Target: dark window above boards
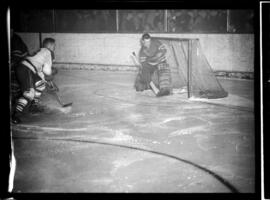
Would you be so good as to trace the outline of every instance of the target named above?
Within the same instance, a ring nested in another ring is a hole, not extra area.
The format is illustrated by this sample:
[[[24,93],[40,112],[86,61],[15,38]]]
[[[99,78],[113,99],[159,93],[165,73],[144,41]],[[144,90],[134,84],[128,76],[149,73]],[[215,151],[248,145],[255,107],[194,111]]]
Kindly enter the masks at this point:
[[[254,29],[253,24],[254,14],[254,10],[248,10],[244,9],[240,10],[218,10],[196,9],[158,10],[146,10],[142,9],[138,10],[84,10],[75,10],[39,9],[30,10],[11,9],[11,25],[17,32],[35,32],[78,33],[140,33],[144,32],[163,33],[253,33]]]

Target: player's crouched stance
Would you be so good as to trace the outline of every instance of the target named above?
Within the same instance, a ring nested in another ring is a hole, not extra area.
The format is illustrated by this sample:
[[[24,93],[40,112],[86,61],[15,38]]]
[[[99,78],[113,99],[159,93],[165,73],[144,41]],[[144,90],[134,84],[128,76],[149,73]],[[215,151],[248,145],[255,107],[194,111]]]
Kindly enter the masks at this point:
[[[151,37],[148,33],[144,33],[141,39],[142,46],[139,53],[139,60],[142,66],[141,71],[137,77],[135,83],[135,87],[136,91],[142,91],[146,89],[151,88],[157,97],[163,96],[170,95],[171,91],[171,79],[170,70],[169,66],[166,61],[166,53],[167,51],[164,45],[159,41],[151,38]],[[154,84],[153,80],[156,71],[157,72],[158,80]]]
[[[12,114],[12,123],[16,124],[21,122],[20,116],[27,107],[32,104],[38,102],[40,97],[42,93],[46,88],[46,81],[45,77],[47,78],[52,76],[52,63],[54,59],[55,41],[53,38],[45,38],[43,41],[43,47],[33,56],[29,56],[22,60],[15,70],[16,76],[18,80],[19,84],[21,88],[22,94],[17,100]]]

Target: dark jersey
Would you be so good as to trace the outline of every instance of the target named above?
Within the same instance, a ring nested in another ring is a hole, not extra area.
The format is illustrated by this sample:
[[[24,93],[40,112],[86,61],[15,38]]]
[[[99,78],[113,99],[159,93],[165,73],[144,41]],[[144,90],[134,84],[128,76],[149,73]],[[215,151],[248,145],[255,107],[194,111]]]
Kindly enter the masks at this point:
[[[166,49],[164,44],[163,44],[158,40],[153,39],[152,38],[149,49],[143,46],[140,50],[139,55],[141,62],[142,60],[151,65],[155,65],[160,63],[166,60],[166,56],[165,55]]]
[[[12,66],[16,64],[21,61],[24,57],[28,55],[28,49],[24,42],[23,41],[18,35],[14,33],[11,39],[11,62]]]

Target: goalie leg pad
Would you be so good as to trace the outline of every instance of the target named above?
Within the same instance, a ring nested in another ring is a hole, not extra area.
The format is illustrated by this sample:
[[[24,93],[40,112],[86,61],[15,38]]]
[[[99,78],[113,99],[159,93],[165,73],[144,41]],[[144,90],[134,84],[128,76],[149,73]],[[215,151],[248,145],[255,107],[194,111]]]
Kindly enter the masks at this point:
[[[158,65],[159,73],[159,88],[162,90],[171,90],[171,74],[169,66],[167,63],[162,63]]]
[[[143,66],[141,75],[141,79],[142,83],[146,84],[149,88],[149,85],[152,80],[151,81],[152,77],[152,76],[155,70],[157,69],[156,66],[146,65],[144,66]]]
[[[159,79],[158,70],[155,70],[151,77],[151,81],[154,83],[157,88],[159,88]]]
[[[138,91],[145,91],[143,90],[147,89],[147,85],[146,84],[142,82],[141,78],[141,74],[138,74],[136,77],[135,83],[134,86],[137,92]]]

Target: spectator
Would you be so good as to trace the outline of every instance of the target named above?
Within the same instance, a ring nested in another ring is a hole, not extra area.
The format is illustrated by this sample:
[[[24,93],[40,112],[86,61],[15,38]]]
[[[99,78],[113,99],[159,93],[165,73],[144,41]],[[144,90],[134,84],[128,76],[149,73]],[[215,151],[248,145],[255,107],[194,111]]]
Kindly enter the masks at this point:
[[[154,19],[156,15],[156,11],[155,10],[151,10],[147,13],[146,14],[146,18],[145,23],[149,25],[150,27],[154,27]],[[153,28],[150,29],[153,30]]]
[[[199,11],[198,11],[196,16],[195,17],[195,18],[193,26],[193,31],[202,32],[207,30],[209,25],[207,22],[207,14],[206,10],[201,10]]]
[[[143,13],[137,13],[134,11],[133,10],[134,15],[133,13],[133,21],[135,28],[134,32],[135,30],[135,32],[139,32],[143,31],[143,20],[144,16]]]
[[[151,24],[147,23],[144,25],[144,32],[152,32],[153,28],[152,28]]]
[[[133,20],[133,14],[131,13],[126,14],[128,15],[123,14],[123,16],[121,26],[121,30],[125,31],[130,32],[135,30],[135,26]],[[126,15],[126,19],[125,17]]]
[[[177,15],[175,19],[176,25],[176,31],[179,32],[189,32],[191,29],[191,17],[186,10],[181,10],[181,12]]]
[[[176,32],[176,24],[174,16],[173,18],[171,18],[168,22],[168,28],[169,32]]]
[[[153,22],[154,23],[154,27],[155,31],[160,32],[164,32],[163,21],[164,23],[164,18],[163,14],[161,10],[157,10],[159,11],[157,12]]]

